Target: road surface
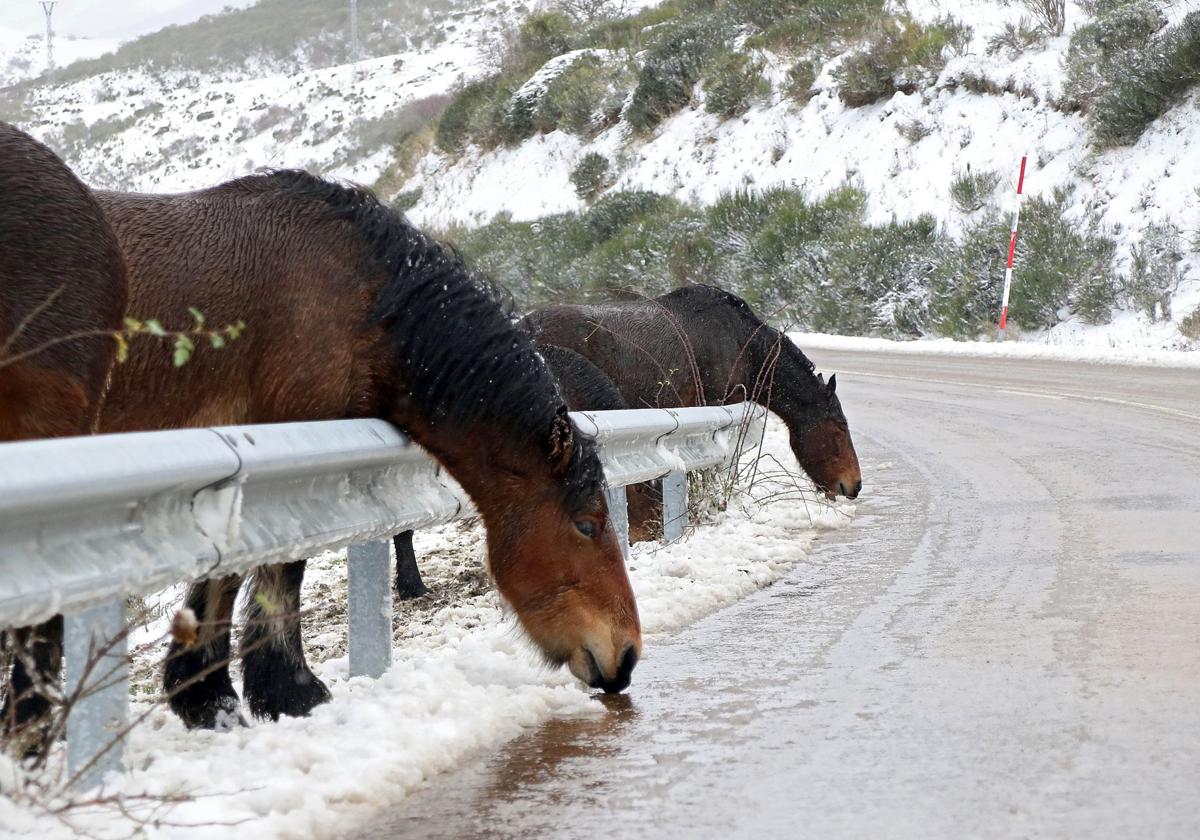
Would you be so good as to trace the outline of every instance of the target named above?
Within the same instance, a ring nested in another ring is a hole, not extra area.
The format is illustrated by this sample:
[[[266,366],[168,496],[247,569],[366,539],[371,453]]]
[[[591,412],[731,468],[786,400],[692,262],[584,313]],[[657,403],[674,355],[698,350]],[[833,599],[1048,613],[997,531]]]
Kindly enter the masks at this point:
[[[417,792],[348,836],[460,838],[595,837],[699,838],[756,837],[864,838],[1200,837],[1200,371],[1046,362],[814,351],[818,369],[835,372],[864,466],[864,490],[854,525],[819,541],[809,559],[787,579],[657,644],[637,670],[632,690],[599,720],[557,720]]]

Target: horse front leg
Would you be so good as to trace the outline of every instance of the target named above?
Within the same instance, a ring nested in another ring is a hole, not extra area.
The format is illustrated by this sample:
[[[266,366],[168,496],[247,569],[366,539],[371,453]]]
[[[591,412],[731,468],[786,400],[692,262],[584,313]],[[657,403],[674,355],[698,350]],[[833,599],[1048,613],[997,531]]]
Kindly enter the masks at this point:
[[[164,669],[164,687],[170,706],[188,728],[228,729],[247,723],[240,712],[238,696],[233,686],[229,672],[232,616],[237,595],[242,579],[238,574],[221,578],[197,582],[189,587],[185,605],[194,612],[199,624],[197,640],[189,646],[175,640],[170,646]]]
[[[314,707],[331,699],[328,689],[313,673],[305,661],[302,643],[300,617],[300,595],[306,561],[296,561],[285,564],[259,567],[255,572],[241,640],[241,654],[243,661],[243,692],[251,712],[256,717],[277,720],[280,715],[306,716]]]
[[[12,630],[7,634],[13,657],[13,664],[0,714],[0,733],[15,747],[14,754],[30,756],[38,754],[49,747],[48,741],[54,731],[52,713],[54,706],[62,700],[61,685],[63,618],[56,616],[37,626]]]
[[[413,531],[409,530],[395,535],[394,542],[396,563],[395,574],[395,594],[401,600],[413,599],[425,595],[429,591],[422,580],[415,556],[413,544]]]

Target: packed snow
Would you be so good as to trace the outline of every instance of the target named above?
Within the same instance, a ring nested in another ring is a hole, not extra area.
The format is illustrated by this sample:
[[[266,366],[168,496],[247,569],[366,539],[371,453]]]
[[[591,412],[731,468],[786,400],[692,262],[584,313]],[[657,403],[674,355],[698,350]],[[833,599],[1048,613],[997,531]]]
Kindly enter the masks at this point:
[[[225,838],[231,831],[258,838],[320,836],[335,833],[348,809],[385,806],[435,776],[553,716],[603,716],[605,707],[564,670],[548,672],[484,578],[482,529],[456,523],[418,536],[416,547],[432,596],[398,606],[393,665],[381,679],[347,678],[344,617],[345,558],[330,554],[312,561],[306,585],[306,645],[317,674],[329,684],[335,700],[306,717],[225,732],[189,732],[164,708],[155,708],[128,741],[127,775],[109,775],[102,794],[123,796],[132,812],[160,821],[145,827],[146,837]],[[829,504],[798,478],[783,424],[770,420],[764,440],[757,481],[737,491],[725,511],[709,510],[685,540],[666,547],[645,543],[633,547],[629,566],[644,630],[644,657],[654,657],[655,640],[772,582],[804,563],[809,546],[821,529],[841,527],[854,514],[852,503]],[[127,836],[135,825],[112,807],[82,807],[59,818],[12,798],[20,772],[8,761],[0,767],[0,821],[7,837],[68,838],[74,828],[98,837]],[[153,691],[161,642],[143,645],[135,667],[140,691]],[[150,708],[135,700],[135,713]]]

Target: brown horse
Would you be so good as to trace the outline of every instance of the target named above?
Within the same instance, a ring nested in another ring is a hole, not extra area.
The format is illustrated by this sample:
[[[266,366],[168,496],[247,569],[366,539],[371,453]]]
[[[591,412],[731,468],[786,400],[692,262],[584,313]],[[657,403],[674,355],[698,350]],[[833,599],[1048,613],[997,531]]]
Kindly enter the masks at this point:
[[[574,351],[550,345],[536,348],[556,381],[562,398],[569,410],[609,410],[628,408],[617,387],[595,365]],[[404,600],[419,597],[429,592],[421,578],[413,546],[413,531],[406,531],[394,537],[396,560],[394,589],[397,596]]]
[[[536,341],[571,348],[591,360],[615,383],[631,407],[682,407],[752,400],[775,412],[787,425],[794,454],[802,468],[827,496],[857,497],[862,487],[860,468],[832,375],[827,383],[790,339],[762,321],[741,298],[713,286],[695,285],[682,288],[652,300],[588,305],[556,305],[533,312],[523,322]]]
[[[364,189],[339,185],[296,171],[277,171],[182,195],[97,194],[126,253],[132,302],[140,312],[171,313],[195,306],[216,323],[246,322],[246,335],[218,353],[200,348],[191,363],[176,370],[160,353],[134,352],[115,377],[99,426],[108,432],[225,424],[373,417],[390,420],[436,457],[470,494],[486,525],[490,569],[497,586],[547,660],[606,692],[624,689],[640,653],[640,631],[634,599],[607,512],[595,444],[577,433],[549,373],[528,338],[514,327],[495,288],[467,270],[458,255],[422,234]],[[297,611],[305,563],[300,561],[256,570],[242,642],[245,700],[257,717],[305,714],[330,695],[304,661]],[[171,650],[164,674],[171,705],[189,726],[213,727],[238,721],[238,701],[228,670],[231,614],[241,578],[233,576],[192,585],[186,600],[206,629],[195,648]]]
[[[111,334],[120,328],[126,302],[125,264],[113,232],[88,188],[47,148],[13,126],[0,122],[0,442],[83,434],[94,430],[117,347]],[[33,680],[35,672],[56,673],[60,654],[52,640],[62,634],[60,617],[35,630],[20,630],[10,634],[19,656],[4,699],[3,731],[10,732],[44,716],[50,704]]]

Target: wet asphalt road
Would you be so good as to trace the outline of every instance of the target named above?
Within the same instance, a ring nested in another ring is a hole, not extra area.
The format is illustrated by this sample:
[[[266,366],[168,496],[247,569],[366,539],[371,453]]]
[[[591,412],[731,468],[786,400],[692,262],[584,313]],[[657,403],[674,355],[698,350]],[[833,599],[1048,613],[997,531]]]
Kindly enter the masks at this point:
[[[635,673],[634,686],[600,720],[556,720],[430,785],[346,835],[378,838],[637,837],[660,838],[790,837],[845,838],[1200,837],[1200,371],[980,359],[813,352],[819,369],[835,372],[863,463],[865,488],[854,524],[822,539],[792,576],[658,644]]]

